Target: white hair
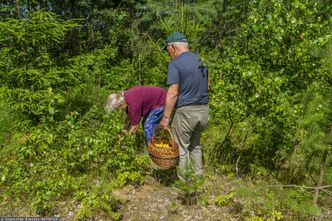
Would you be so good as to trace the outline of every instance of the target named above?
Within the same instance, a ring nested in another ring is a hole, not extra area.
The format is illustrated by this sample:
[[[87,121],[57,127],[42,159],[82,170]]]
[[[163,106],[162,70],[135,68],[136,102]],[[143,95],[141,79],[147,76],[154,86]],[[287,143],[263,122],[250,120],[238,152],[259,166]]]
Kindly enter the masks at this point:
[[[174,46],[179,46],[182,47],[180,46],[188,48],[189,46],[188,42],[171,42],[166,44],[168,45],[166,46],[176,45]]]
[[[110,94],[107,99],[107,103],[105,107],[105,110],[108,112],[114,111],[115,110],[121,107],[121,106],[125,101],[124,97],[124,93],[123,92],[119,92],[119,93]]]

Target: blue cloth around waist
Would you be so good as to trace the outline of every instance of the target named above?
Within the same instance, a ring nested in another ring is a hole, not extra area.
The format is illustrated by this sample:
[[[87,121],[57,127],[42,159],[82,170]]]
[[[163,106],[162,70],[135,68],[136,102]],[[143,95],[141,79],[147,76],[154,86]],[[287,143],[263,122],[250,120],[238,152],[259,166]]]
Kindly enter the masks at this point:
[[[143,124],[143,128],[147,141],[148,142],[149,142],[153,135],[154,130],[156,126],[158,126],[163,116],[164,108],[165,107],[158,107],[160,108],[153,109],[145,119],[144,117],[142,124]]]

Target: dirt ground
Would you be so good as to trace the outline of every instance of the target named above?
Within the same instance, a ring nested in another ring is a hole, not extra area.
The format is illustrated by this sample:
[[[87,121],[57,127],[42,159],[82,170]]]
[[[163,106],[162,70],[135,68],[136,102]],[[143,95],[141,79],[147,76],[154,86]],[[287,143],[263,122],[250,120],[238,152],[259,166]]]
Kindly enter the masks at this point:
[[[155,175],[151,176],[147,176],[145,184],[137,188],[131,186],[127,186],[120,191],[119,191],[114,194],[128,202],[119,210],[123,216],[123,220],[128,221],[135,221],[139,220],[150,221],[156,220],[165,221],[172,221],[176,220],[183,221],[194,221],[205,220],[222,221],[227,220],[231,221],[236,220],[240,220],[236,215],[231,213],[224,207],[219,207],[212,204],[214,200],[216,192],[218,192],[218,186],[209,186],[214,182],[206,183],[203,192],[199,193],[196,195],[187,196],[180,190],[170,185],[170,180],[166,180]]]
[[[231,205],[218,205],[217,200],[218,196],[232,192],[233,184],[226,176],[216,176],[212,175],[208,177],[204,183],[202,192],[196,195],[186,197],[182,191],[172,186],[173,178],[169,174],[159,175],[164,173],[162,171],[160,174],[156,173],[147,176],[144,184],[141,187],[127,186],[114,194],[126,202],[120,210],[124,221],[202,221],[229,221],[250,220],[243,217],[243,207],[247,203],[238,198],[234,197]],[[306,220],[310,221],[332,221],[332,211],[328,209],[322,211],[322,216]]]

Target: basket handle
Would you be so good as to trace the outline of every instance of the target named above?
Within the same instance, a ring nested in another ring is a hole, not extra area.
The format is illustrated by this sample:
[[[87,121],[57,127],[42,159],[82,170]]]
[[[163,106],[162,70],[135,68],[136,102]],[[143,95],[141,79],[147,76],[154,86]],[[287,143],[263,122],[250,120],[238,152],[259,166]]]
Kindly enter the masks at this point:
[[[167,128],[161,128],[167,130],[168,134],[169,133],[171,141],[174,147],[175,142],[173,134],[169,127],[165,127]],[[151,142],[154,142],[156,131],[157,133],[157,129],[158,131],[161,127],[159,125],[155,127],[151,140],[153,141]]]

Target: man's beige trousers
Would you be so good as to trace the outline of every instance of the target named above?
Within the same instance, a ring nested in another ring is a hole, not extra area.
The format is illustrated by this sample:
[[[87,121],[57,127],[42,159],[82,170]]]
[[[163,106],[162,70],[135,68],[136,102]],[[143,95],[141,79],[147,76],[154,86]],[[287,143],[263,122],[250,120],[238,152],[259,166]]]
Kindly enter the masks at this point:
[[[206,129],[208,125],[209,111],[209,105],[193,105],[191,106],[184,106],[176,109],[174,117],[172,123],[172,128],[175,140],[179,146],[179,154],[178,175],[179,179],[185,182],[189,180],[193,176],[201,176],[203,172],[202,149],[200,145],[200,140],[202,132]],[[192,168],[194,174],[190,174],[189,168]]]

